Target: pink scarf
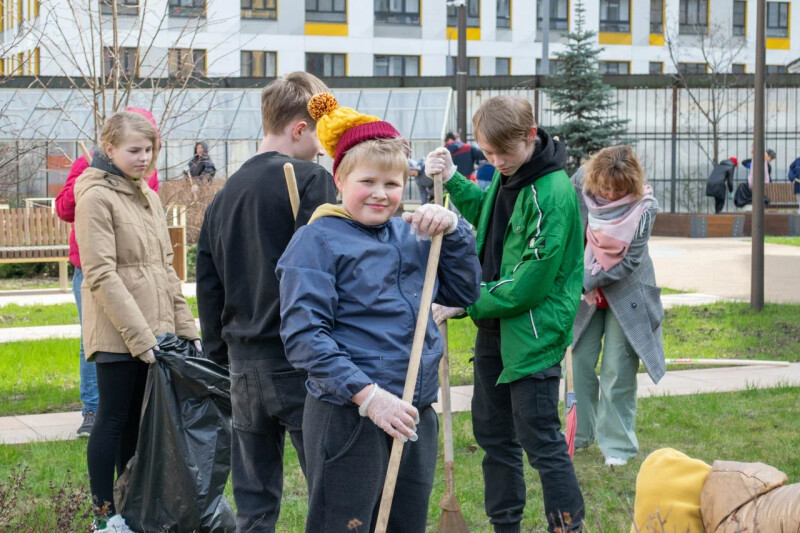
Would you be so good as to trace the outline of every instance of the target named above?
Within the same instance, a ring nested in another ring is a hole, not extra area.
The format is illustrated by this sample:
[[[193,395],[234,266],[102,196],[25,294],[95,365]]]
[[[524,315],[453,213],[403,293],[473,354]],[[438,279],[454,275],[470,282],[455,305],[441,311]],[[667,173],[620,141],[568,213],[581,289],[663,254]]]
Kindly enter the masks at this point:
[[[646,229],[648,220],[645,215],[651,204],[656,203],[651,186],[647,185],[641,198],[637,199],[631,194],[612,202],[585,192],[583,194],[588,211],[588,221],[586,233],[587,243],[585,250],[585,267],[594,275],[602,269],[606,272],[622,261],[629,250],[630,244],[638,232],[640,234]]]

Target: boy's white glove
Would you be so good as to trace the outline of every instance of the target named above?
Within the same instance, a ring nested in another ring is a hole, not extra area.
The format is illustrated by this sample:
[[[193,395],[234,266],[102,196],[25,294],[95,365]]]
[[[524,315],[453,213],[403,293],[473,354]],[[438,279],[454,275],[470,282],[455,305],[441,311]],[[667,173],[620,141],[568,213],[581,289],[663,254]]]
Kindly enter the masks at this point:
[[[145,352],[139,355],[138,358],[143,362],[148,364],[152,364],[156,362],[154,354],[154,349],[151,348]],[[156,348],[158,347],[153,347]]]
[[[194,347],[198,353],[203,353],[203,348],[200,339],[196,339],[192,341]]]
[[[599,301],[599,293],[596,288],[582,295],[583,298],[586,303],[591,306],[596,305]]]
[[[359,408],[359,415],[367,416],[379,427],[392,437],[404,441],[416,441],[418,437],[415,431],[416,425],[420,420],[418,411],[414,406],[389,392],[380,388],[376,383],[373,387],[369,395]]]
[[[466,315],[465,309],[457,307],[447,307],[434,303],[432,306],[432,313],[434,321],[437,326],[440,325],[448,319]]]
[[[428,239],[440,233],[448,234],[454,232],[458,224],[458,216],[453,212],[437,204],[424,204],[412,213],[407,212],[403,213],[402,217],[404,221],[411,224],[411,233],[416,234],[418,240],[424,239]]]
[[[445,183],[452,178],[456,171],[456,167],[453,163],[452,157],[448,149],[444,147],[440,147],[429,153],[426,159],[425,170],[425,174],[430,177],[436,174],[442,174],[442,182]]]

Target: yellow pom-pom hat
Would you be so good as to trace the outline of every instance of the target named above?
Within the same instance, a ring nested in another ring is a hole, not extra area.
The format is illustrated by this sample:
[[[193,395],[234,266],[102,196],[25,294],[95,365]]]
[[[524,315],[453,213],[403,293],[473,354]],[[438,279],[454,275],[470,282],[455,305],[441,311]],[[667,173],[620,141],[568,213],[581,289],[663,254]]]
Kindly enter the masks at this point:
[[[347,107],[341,107],[334,96],[329,93],[319,93],[311,98],[308,104],[308,112],[317,123],[317,134],[324,149],[334,159],[333,170],[334,175],[343,157],[349,149],[366,140],[384,138],[398,138],[403,136],[390,123],[380,120],[377,116],[360,114],[354,109]]]

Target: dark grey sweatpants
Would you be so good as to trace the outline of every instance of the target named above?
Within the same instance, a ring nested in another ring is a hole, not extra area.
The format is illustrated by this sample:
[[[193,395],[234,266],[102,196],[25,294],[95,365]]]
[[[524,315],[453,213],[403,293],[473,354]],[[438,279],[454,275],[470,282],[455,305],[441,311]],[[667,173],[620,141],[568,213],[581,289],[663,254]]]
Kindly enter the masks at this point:
[[[338,406],[307,395],[303,420],[303,430],[309,491],[307,533],[369,532],[374,531],[393,439],[366,417],[359,416],[356,406]],[[420,422],[417,426],[418,442],[405,442],[388,527],[392,533],[421,533],[425,532],[429,500],[433,484],[438,448],[438,418],[431,406],[420,408]]]

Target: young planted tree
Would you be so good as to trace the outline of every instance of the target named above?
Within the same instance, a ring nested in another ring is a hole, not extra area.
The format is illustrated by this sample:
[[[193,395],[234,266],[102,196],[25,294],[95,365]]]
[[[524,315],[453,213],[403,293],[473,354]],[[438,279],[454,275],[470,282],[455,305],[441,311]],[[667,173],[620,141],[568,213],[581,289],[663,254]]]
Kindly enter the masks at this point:
[[[732,66],[741,56],[747,43],[745,36],[731,36],[731,22],[693,28],[690,35],[682,35],[674,29],[668,35],[666,40],[670,58],[675,70],[675,80],[683,95],[688,97],[688,113],[682,114],[684,124],[682,129],[690,134],[693,140],[712,166],[720,162],[720,142],[724,123],[730,118],[734,118],[752,99],[754,94],[751,88],[744,87],[736,88],[737,79],[742,77],[732,73]],[[706,73],[696,73],[700,65]]]
[[[561,123],[551,129],[566,143],[568,158],[568,168],[570,172],[578,167],[582,159],[602,148],[619,142],[626,132],[627,120],[619,119],[609,113],[616,105],[612,87],[603,83],[601,74],[597,71],[597,59],[601,50],[596,43],[596,32],[585,30],[585,13],[582,3],[578,2],[576,6],[576,16],[575,29],[567,34],[566,50],[555,54],[559,62],[559,69],[552,79],[552,84],[546,90],[554,110],[560,115]]]

